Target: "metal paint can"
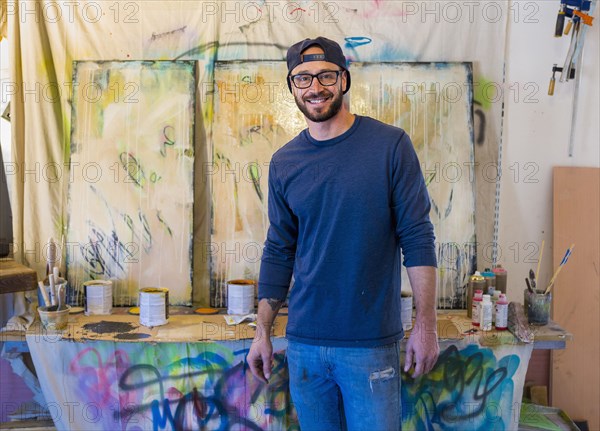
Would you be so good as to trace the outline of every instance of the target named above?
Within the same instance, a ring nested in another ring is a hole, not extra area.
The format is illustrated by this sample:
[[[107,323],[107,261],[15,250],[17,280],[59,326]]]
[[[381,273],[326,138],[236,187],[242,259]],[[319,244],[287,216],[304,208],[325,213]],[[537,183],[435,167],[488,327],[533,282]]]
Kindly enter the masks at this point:
[[[467,303],[467,315],[470,319],[472,316],[472,304],[474,293],[478,290],[484,291],[486,288],[486,282],[484,277],[477,270],[469,279],[467,287],[466,301]]]
[[[166,288],[147,287],[140,290],[139,294],[140,324],[144,326],[151,327],[164,325],[168,323],[169,313],[169,290]]]
[[[496,277],[494,273],[488,268],[486,268],[484,272],[480,273],[485,279],[486,283],[486,287],[484,290],[484,294],[489,294],[490,296],[493,295],[493,291],[495,290],[496,284]]]
[[[401,320],[404,332],[405,331],[412,329],[413,323],[412,325],[413,298],[412,293],[407,291],[401,291]]]
[[[91,280],[83,283],[84,303],[84,309],[85,315],[108,315],[112,314],[113,293],[113,283],[109,280]]]
[[[494,274],[495,274],[496,288],[498,290],[502,293],[506,294],[507,284],[507,271],[501,265],[497,265],[493,270]]]
[[[255,295],[255,283],[253,280],[243,279],[233,280],[227,282],[228,290],[228,314],[237,315],[242,315],[254,313]]]

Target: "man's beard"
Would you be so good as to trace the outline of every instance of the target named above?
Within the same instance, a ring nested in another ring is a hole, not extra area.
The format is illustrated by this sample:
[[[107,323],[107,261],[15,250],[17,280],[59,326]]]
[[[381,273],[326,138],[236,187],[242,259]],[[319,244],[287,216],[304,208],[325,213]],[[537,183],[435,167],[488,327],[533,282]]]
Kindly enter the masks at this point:
[[[299,96],[295,95],[295,102],[302,113],[310,120],[314,122],[323,122],[328,120],[335,116],[341,109],[343,101],[343,93],[337,93],[331,100],[329,107],[322,111],[313,113],[309,111],[310,104],[304,100],[299,100]],[[304,99],[327,98],[331,97],[333,93],[326,90],[324,90],[316,94],[311,94],[307,96],[305,94]]]

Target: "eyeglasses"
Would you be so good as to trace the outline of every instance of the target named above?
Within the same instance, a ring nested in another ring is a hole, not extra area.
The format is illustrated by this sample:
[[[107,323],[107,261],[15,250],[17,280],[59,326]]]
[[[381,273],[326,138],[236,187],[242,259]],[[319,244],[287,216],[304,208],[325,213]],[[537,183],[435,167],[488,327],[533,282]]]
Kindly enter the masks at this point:
[[[323,86],[331,86],[337,83],[338,77],[343,71],[341,69],[336,71],[324,71],[314,75],[313,74],[303,73],[297,74],[290,77],[295,87],[299,89],[304,89],[309,88],[312,84],[314,78],[317,78],[319,83]]]

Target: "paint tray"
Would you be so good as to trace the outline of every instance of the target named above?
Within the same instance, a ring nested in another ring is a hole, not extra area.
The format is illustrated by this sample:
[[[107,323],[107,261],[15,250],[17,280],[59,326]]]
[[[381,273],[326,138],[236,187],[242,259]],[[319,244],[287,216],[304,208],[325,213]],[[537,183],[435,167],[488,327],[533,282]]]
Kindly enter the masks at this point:
[[[557,408],[544,406],[523,402],[521,406],[521,410],[519,422],[519,431],[581,431],[563,410]]]

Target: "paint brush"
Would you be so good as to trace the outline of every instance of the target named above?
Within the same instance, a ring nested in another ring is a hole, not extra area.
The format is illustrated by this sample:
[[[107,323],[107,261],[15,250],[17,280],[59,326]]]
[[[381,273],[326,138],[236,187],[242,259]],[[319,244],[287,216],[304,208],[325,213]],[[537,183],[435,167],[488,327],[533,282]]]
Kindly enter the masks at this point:
[[[531,287],[535,290],[537,286],[535,273],[534,273],[533,269],[530,269],[529,272],[529,278],[531,285]]]
[[[56,244],[53,237],[48,238],[48,249],[47,260],[46,275],[48,275],[52,273],[54,267],[57,260],[57,249]]]
[[[52,305],[44,284],[43,281],[39,281],[38,284],[39,289],[44,302],[44,305],[48,306]]]
[[[64,295],[64,284],[63,286],[62,284],[57,287],[57,311],[58,311],[62,310],[64,306],[63,305],[64,302],[62,298]]]
[[[566,250],[565,254],[553,276],[549,284],[544,293],[545,294],[549,293],[553,286],[558,275],[563,267],[564,267],[572,253],[575,244],[573,244]]]
[[[539,257],[536,270],[535,275],[536,280],[539,279],[540,264],[541,264],[544,248],[545,242],[546,241],[542,240],[541,248]]]
[[[531,294],[535,293],[531,286],[529,279],[530,278],[525,277],[526,284],[528,289]]]
[[[48,275],[48,277],[50,288],[51,305],[56,305],[56,295],[57,295],[54,277],[52,273]]]

